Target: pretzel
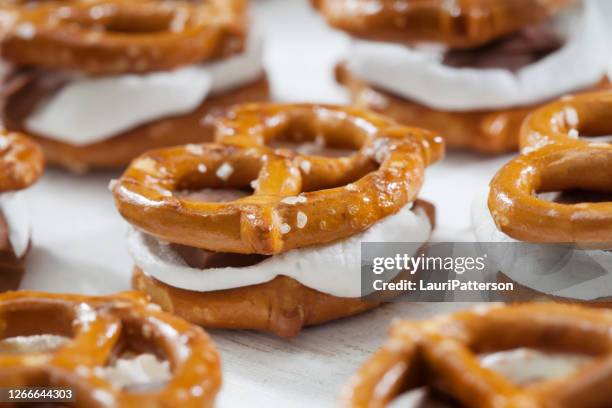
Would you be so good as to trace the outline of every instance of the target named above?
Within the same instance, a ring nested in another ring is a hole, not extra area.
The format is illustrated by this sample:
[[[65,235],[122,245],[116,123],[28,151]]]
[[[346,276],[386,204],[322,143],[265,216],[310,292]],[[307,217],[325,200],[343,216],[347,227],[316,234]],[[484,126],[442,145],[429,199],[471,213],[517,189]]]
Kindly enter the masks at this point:
[[[567,96],[536,111],[526,120],[521,130],[520,142],[522,150],[526,153],[551,144],[573,147],[583,147],[610,148],[612,145],[592,140],[579,139],[580,134],[595,135],[607,135],[612,134],[612,124],[610,124],[610,113],[612,109],[612,92],[604,91],[572,96]]]
[[[34,143],[22,134],[14,132],[9,132],[0,128],[0,192],[5,192],[19,190],[27,188],[40,178],[42,174],[44,165],[44,159],[41,149]]]
[[[516,151],[518,147],[518,137],[523,123],[529,114],[543,105],[531,106],[500,110],[461,112],[440,111],[376,88],[368,84],[348,71],[345,66],[341,64],[336,68],[336,78],[339,83],[346,86],[351,95],[354,104],[360,107],[378,112],[394,119],[399,122],[437,131],[444,136],[449,147],[457,149],[466,149],[485,154],[500,154]],[[608,78],[603,78],[601,82],[583,91],[602,90],[609,90],[611,86]]]
[[[440,159],[443,148],[441,138],[422,130],[400,126],[379,116],[355,109],[315,105],[249,105],[230,112],[227,120],[217,124],[217,132],[223,144],[188,145],[147,153],[134,161],[113,189],[117,206],[123,217],[138,228],[162,240],[218,252],[274,254],[296,248],[335,241],[364,231],[380,219],[396,212],[406,204],[414,200],[422,185],[425,166]],[[340,139],[361,147],[352,157],[336,160],[303,156],[287,150],[276,150],[260,145],[257,141],[287,133],[306,133],[317,129],[327,133],[326,137]],[[176,191],[223,187],[245,189],[250,185],[255,189],[253,195],[228,203],[213,203],[193,201],[177,196]],[[227,133],[236,133],[231,139]]]
[[[256,285],[212,292],[196,292],[170,286],[146,274],[140,268],[134,267],[133,288],[148,294],[154,302],[160,305],[162,309],[206,328],[241,329],[268,331],[286,339],[298,335],[303,327],[322,324],[330,321],[364,312],[379,306],[381,302],[367,301],[357,298],[343,298],[316,291],[303,285],[291,278],[280,276],[268,282]]]
[[[403,392],[423,386],[437,387],[467,408],[520,407],[593,408],[605,406],[609,403],[612,372],[612,312],[605,310],[598,310],[577,306],[548,303],[533,303],[491,307],[485,310],[481,308],[422,322],[401,321],[394,324],[389,338],[381,350],[362,366],[346,388],[343,396],[345,405],[353,407],[383,407]],[[541,382],[520,387],[498,374],[481,366],[475,354],[514,349],[522,347],[535,348],[545,351],[572,352],[594,357],[592,362],[568,377]]]
[[[612,202],[567,204],[550,202],[535,196],[533,192],[545,192],[578,189],[602,192],[612,192],[612,148],[607,144],[576,139],[579,130],[605,135],[608,115],[607,105],[612,99],[609,93],[602,92],[564,98],[537,111],[526,121],[522,129],[521,144],[523,155],[513,160],[500,170],[491,183],[489,199],[489,208],[497,226],[504,233],[516,239],[529,242],[594,244],[604,247],[612,243]]]
[[[178,318],[160,311],[146,302],[145,297],[134,292],[124,293],[107,297],[95,297],[51,294],[32,292],[10,292],[0,296],[0,338],[46,333],[62,335],[72,339],[55,351],[12,354],[0,354],[0,386],[18,388],[35,386],[67,388],[72,389],[76,399],[75,406],[82,407],[135,406],[212,406],[221,383],[219,356],[211,341],[203,330]],[[115,388],[96,374],[96,368],[103,367],[128,348],[140,351],[149,347],[154,354],[166,356],[172,369],[172,378],[162,389],[133,392]]]
[[[0,38],[0,56],[14,64],[61,70],[75,70],[92,74],[112,74],[130,72],[138,73],[171,69],[235,53],[241,50],[246,32],[245,24],[246,0],[177,0],[172,2],[156,0],[41,0],[32,1],[7,0],[0,7],[0,20],[8,22]]]
[[[432,42],[441,43],[453,48],[475,48],[517,31],[524,27],[544,21],[576,2],[571,0],[457,0],[450,2],[441,0],[310,0],[314,7],[318,9],[330,25],[358,37],[384,41],[394,41],[410,43],[421,42]]]

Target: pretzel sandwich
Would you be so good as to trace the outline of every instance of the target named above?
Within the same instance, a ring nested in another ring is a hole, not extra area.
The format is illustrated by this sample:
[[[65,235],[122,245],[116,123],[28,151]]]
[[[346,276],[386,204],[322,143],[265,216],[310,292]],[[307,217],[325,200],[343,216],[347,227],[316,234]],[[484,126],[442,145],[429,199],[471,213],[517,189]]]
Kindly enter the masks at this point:
[[[524,154],[507,164],[492,180],[489,198],[489,208],[498,228],[503,232],[520,241],[559,243],[598,244],[608,247],[612,242],[612,203],[606,202],[567,204],[551,202],[535,196],[534,192],[582,190],[612,193],[612,149],[609,144],[578,138],[581,131],[597,135],[606,133],[608,125],[606,121],[612,101],[611,94],[604,92],[565,98],[535,112],[524,124],[521,137],[521,148]]]
[[[432,129],[444,135],[450,147],[488,154],[498,154],[516,150],[518,146],[517,134],[524,119],[534,110],[564,94],[609,89],[606,58],[598,58],[608,47],[603,23],[594,4],[570,0],[498,0],[454,1],[451,6],[446,1],[326,0],[312,0],[314,5],[332,27],[348,33],[354,37],[343,60],[336,68],[336,81],[347,88],[355,104],[391,117],[401,123]]]
[[[4,340],[44,334],[62,336],[66,340],[54,350],[8,352],[0,349],[0,384],[4,387],[18,388],[29,387],[55,387],[71,390],[76,407],[107,407],[172,406],[177,405],[211,407],[221,384],[221,373],[218,353],[208,336],[203,330],[169,314],[161,312],[156,305],[149,304],[143,295],[133,292],[103,297],[51,294],[32,292],[10,292],[0,296],[0,318],[2,322],[0,336]],[[107,367],[112,365],[125,354],[147,352],[168,360],[171,372],[169,380],[155,389],[125,389],[114,386],[103,373]]]
[[[324,255],[299,255],[301,251],[335,251],[335,242],[346,242],[354,236],[365,233],[415,200],[423,182],[425,167],[441,158],[443,150],[441,139],[426,131],[403,127],[385,118],[358,109],[316,105],[253,105],[238,106],[216,120],[217,143],[183,146],[150,152],[136,159],[113,188],[118,210],[125,219],[145,234],[170,244],[177,251],[187,252],[200,249],[212,256],[231,252],[233,260],[251,258],[244,266],[251,269],[211,267],[170,274],[158,265],[149,266],[158,274],[152,277],[136,261],[135,286],[148,293],[165,308],[206,326],[272,330],[283,336],[295,335],[303,325],[316,324],[371,308],[377,304],[360,301],[358,293],[353,296],[339,296],[329,294],[343,292],[337,286],[327,292],[299,282],[317,277],[317,271],[305,270],[296,276],[298,265],[289,260]],[[334,158],[301,154],[294,150],[268,147],[273,140],[300,136],[313,139],[318,133],[327,143],[357,149],[352,156]],[[253,192],[243,194],[240,198],[214,202],[189,198],[183,191],[231,189],[247,190],[252,187]],[[188,283],[198,271],[202,277],[218,273],[220,281],[238,273],[251,283]],[[141,248],[158,247],[159,243],[141,235],[136,241]],[[163,276],[177,284],[165,284],[153,278]],[[173,263],[177,269],[185,267],[185,262]],[[193,285],[203,287],[200,291],[194,290]],[[157,257],[146,255],[142,261]],[[259,273],[267,277],[254,279]],[[225,290],[203,290],[214,287]]]
[[[390,336],[383,347],[359,369],[345,389],[343,400],[347,407],[384,407],[403,392],[425,386],[439,390],[466,408],[523,407],[577,407],[592,408],[604,406],[609,402],[609,391],[612,381],[610,370],[612,346],[612,312],[552,303],[533,303],[491,307],[466,311],[421,322],[399,321],[392,326]],[[555,353],[573,353],[591,358],[568,375],[524,385],[519,385],[495,371],[482,366],[477,355],[513,350],[519,348],[526,348]]]
[[[3,80],[3,119],[10,129],[33,134],[44,148],[50,162],[79,172],[90,168],[121,167],[146,150],[181,143],[212,140],[212,129],[200,120],[209,112],[248,100],[266,100],[268,93],[267,81],[261,67],[260,41],[249,31],[247,0],[182,0],[169,2],[158,0],[72,0],[38,0],[25,2],[8,0],[0,4],[0,58],[12,69]]]
[[[24,135],[17,133],[0,130],[0,292],[17,288],[25,271],[24,259],[28,249],[30,240],[29,225],[23,225],[24,221],[21,216],[24,210],[18,191],[28,188],[40,178],[43,172],[44,160],[41,149]],[[12,218],[16,215],[17,219]]]

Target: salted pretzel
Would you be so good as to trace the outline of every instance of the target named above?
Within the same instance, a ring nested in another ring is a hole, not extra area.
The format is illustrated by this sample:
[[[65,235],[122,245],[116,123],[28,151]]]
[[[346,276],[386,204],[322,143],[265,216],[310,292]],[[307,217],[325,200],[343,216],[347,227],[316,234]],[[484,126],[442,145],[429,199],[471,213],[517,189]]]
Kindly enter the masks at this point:
[[[536,111],[524,122],[520,137],[521,149],[526,153],[551,144],[577,147],[612,148],[610,144],[599,142],[595,139],[589,140],[579,138],[581,134],[596,136],[612,134],[612,124],[609,119],[612,111],[612,91],[603,91],[572,96],[567,96]]]
[[[64,336],[71,339],[55,351],[0,354],[0,386],[13,388],[34,387],[55,387],[72,389],[76,399],[75,407],[197,406],[211,407],[221,384],[219,356],[207,334],[200,328],[172,315],[162,312],[154,305],[148,304],[143,295],[132,292],[105,297],[95,297],[27,292],[10,292],[0,296],[0,338],[31,335],[46,333]],[[133,391],[117,389],[96,374],[96,368],[104,367],[125,351],[147,351],[167,358],[171,365],[172,379],[158,390],[145,390]]]
[[[25,189],[37,181],[42,174],[44,165],[44,158],[41,149],[34,143],[22,134],[14,132],[9,132],[0,128],[0,192],[4,192]]]
[[[363,365],[347,387],[343,396],[345,405],[353,407],[384,407],[402,392],[425,386],[436,387],[467,408],[484,408],[521,407],[592,408],[608,406],[612,384],[612,312],[550,302],[501,306],[465,311],[423,322],[399,321],[392,326],[390,337],[382,348]],[[569,376],[527,385],[521,388],[499,374],[480,365],[475,355],[513,349],[522,347],[533,348],[544,351],[576,353],[592,357],[593,361]]]
[[[573,0],[457,0],[451,2],[442,0],[310,0],[313,4],[333,27],[343,30],[355,36],[383,41],[416,42],[432,42],[441,43],[453,48],[474,48],[519,30],[524,27],[544,21],[577,1]]]
[[[0,3],[0,19],[8,24],[0,36],[0,56],[13,64],[63,70],[75,70],[92,74],[105,74],[167,70],[238,52],[242,49],[246,30],[246,0],[178,0],[172,1],[150,0],[5,0]]]
[[[580,131],[597,135],[606,133],[608,116],[607,107],[612,100],[612,94],[603,92],[564,98],[535,112],[524,124],[521,137],[521,146],[523,154],[503,167],[491,182],[488,205],[495,222],[499,230],[520,241],[536,242],[594,244],[606,246],[612,242],[612,202],[605,202],[569,204],[550,202],[538,197],[533,193],[570,190],[585,190],[606,193],[612,192],[612,148],[607,144],[577,139]]]
[[[113,188],[116,204],[122,216],[139,229],[166,241],[219,252],[273,254],[310,245],[322,244],[348,237],[365,230],[379,220],[396,212],[415,198],[422,185],[425,166],[441,157],[443,149],[442,139],[427,131],[404,127],[375,115],[356,109],[314,105],[247,105],[229,113],[226,121],[217,122],[217,134],[222,143],[183,146],[150,152],[136,159]],[[259,142],[285,134],[308,133],[321,130],[328,139],[344,140],[359,149],[352,157],[340,159],[304,156],[291,151],[266,147]],[[195,201],[180,197],[179,191],[221,187],[244,189],[253,186],[254,194],[225,204]]]

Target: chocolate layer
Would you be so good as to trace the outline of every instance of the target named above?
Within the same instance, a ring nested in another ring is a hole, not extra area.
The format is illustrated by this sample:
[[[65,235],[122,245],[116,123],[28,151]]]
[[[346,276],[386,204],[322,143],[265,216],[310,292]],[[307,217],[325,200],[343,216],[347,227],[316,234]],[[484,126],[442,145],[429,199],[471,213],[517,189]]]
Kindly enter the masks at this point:
[[[534,63],[556,51],[563,46],[563,40],[555,31],[551,22],[535,26],[528,27],[514,34],[475,49],[467,50],[450,50],[445,54],[443,63],[449,66],[460,68],[466,68],[489,69],[498,68],[516,71]]]
[[[25,270],[24,260],[17,257],[12,247],[9,237],[9,229],[8,224],[3,214],[0,213],[0,292],[19,289],[18,288]]]
[[[450,66],[460,68],[472,68],[485,69],[498,68],[516,71],[536,62],[558,50],[563,45],[563,41],[555,31],[553,25],[548,23],[537,26],[527,27],[517,33],[493,42],[482,47],[470,50],[450,50],[445,54],[443,63]]]

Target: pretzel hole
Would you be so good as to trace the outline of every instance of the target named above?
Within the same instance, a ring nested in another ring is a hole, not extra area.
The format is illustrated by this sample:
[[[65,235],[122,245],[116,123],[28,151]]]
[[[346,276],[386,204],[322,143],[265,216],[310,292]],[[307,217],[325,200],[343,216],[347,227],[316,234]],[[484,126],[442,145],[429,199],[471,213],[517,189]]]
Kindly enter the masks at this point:
[[[202,189],[189,189],[177,191],[174,196],[192,201],[209,202],[214,202],[221,203],[234,201],[254,194],[252,189],[236,189],[222,188],[218,189],[204,188]]]
[[[595,194],[590,199],[599,197],[604,198],[612,191],[612,154],[612,150],[604,149],[589,149],[585,150],[571,150],[561,152],[546,159],[546,162],[538,166],[539,176],[534,183],[533,190],[537,194],[564,191],[584,191]]]
[[[197,201],[223,202],[253,194],[254,189],[252,183],[258,176],[263,164],[259,157],[240,155],[225,159],[209,160],[205,162],[193,161],[178,175],[175,183],[174,194],[182,198],[188,198]],[[215,153],[209,153],[211,157]]]
[[[612,122],[606,119],[610,113],[610,107],[605,104],[595,102],[590,103],[585,103],[577,107],[567,106],[562,110],[554,115],[551,119],[554,130],[568,135],[573,138],[577,138],[599,143],[612,143]]]
[[[516,349],[479,355],[480,365],[501,375],[516,385],[521,386],[526,386],[541,382],[567,377],[578,371],[587,364],[592,361],[592,357],[576,353],[568,353],[544,351],[531,348],[518,348]]]
[[[158,339],[154,329],[148,322],[133,318],[122,319],[122,332],[105,367],[96,368],[96,374],[111,383],[115,388],[134,393],[156,390],[165,386],[171,377],[171,369],[165,346],[162,341]]]
[[[264,137],[268,146],[272,148],[279,148],[288,149],[304,155],[327,157],[346,157],[355,154],[364,144],[369,137],[371,130],[367,128],[366,124],[360,124],[356,119],[325,110],[317,112],[306,111],[285,119],[280,126],[269,128]]]
[[[574,204],[593,203],[612,202],[612,192],[606,192],[588,191],[576,189],[571,190],[540,193],[537,194],[538,198],[550,202],[562,204]]]
[[[63,345],[76,334],[73,322],[75,315],[73,311],[64,305],[52,303],[45,303],[41,304],[20,305],[10,310],[0,312],[4,323],[0,335],[0,353],[42,352],[55,350]]]

